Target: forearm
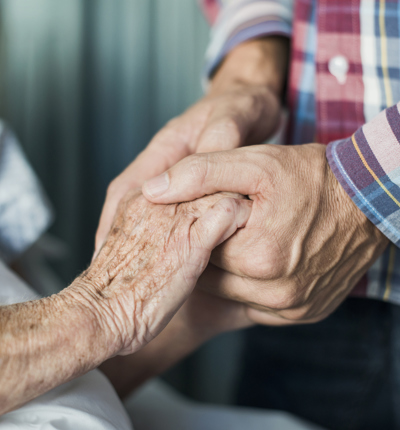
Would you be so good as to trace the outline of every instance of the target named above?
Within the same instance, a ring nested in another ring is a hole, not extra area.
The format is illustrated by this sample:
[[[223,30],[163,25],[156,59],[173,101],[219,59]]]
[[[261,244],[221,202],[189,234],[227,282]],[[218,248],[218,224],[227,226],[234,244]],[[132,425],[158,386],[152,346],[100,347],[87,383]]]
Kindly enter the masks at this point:
[[[256,86],[262,88],[267,88],[280,98],[286,81],[289,56],[289,39],[285,37],[271,36],[245,42],[239,45],[229,53],[213,75],[210,84],[209,92],[216,93],[222,92],[235,86]]]
[[[0,415],[15,408],[61,384],[83,374],[96,367],[109,356],[102,338],[102,329],[98,324],[98,320],[93,313],[88,312],[88,307],[67,289],[57,295],[40,300],[1,307],[0,316]]]
[[[171,319],[190,295],[210,256],[210,250],[238,228],[243,228],[251,212],[251,204],[245,200],[235,200],[222,195],[216,195],[182,205],[167,206],[150,204],[136,191],[131,191],[120,205],[113,225],[105,243],[87,271],[77,278],[72,285],[58,294],[49,298],[0,308],[0,414],[11,410],[57,386],[89,371],[116,354],[132,354],[144,347],[165,328]],[[172,362],[175,358],[169,356],[167,362]]]

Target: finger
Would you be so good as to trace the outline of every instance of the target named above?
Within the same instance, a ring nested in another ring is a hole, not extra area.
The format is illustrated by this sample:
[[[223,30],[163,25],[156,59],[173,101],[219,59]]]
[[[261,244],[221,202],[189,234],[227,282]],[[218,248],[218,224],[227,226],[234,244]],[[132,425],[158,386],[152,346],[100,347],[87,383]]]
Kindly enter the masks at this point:
[[[217,267],[212,264],[209,264],[199,279],[197,285],[200,288],[206,291],[230,300],[234,300],[251,306],[262,303],[265,295],[265,284],[251,279],[233,274]]]
[[[247,278],[237,276],[209,264],[199,279],[196,287],[229,300],[233,300],[245,304],[247,317],[254,323],[258,324],[279,326],[301,324],[309,324],[317,322],[321,320],[320,316],[313,318],[303,318],[299,320],[293,317],[292,313],[297,313],[296,310],[276,310],[270,307],[261,304],[266,301],[265,294],[266,287],[271,289],[270,295],[273,295],[276,287],[272,282],[270,287],[266,286],[265,282],[256,282]]]
[[[254,323],[262,325],[279,326],[285,326],[305,324],[312,324],[320,321],[320,318],[313,318],[300,320],[296,320],[288,319],[283,317],[278,314],[273,313],[269,311],[262,311],[249,307],[247,309],[247,315],[250,320]]]
[[[281,300],[278,292],[285,288],[285,284],[279,281],[270,281],[268,282],[255,280],[235,275],[225,271],[211,264],[209,264],[197,282],[197,288],[219,296],[245,304],[247,315],[253,322],[257,324],[282,326],[287,325],[310,324],[318,322],[326,318],[342,302],[344,298],[340,296],[339,300],[335,300],[333,304],[329,309],[324,309],[321,313],[321,302],[313,303],[309,306],[300,305],[296,307],[280,308],[281,309],[274,308],[274,304],[279,303]]]
[[[252,201],[241,199],[235,199],[227,197],[220,200],[195,222],[192,228],[192,233],[197,243],[196,245],[201,247],[210,253],[217,246],[226,240],[236,232],[236,230],[245,226],[250,216],[252,207]]]
[[[95,250],[94,255],[95,257],[103,244],[112,224],[116,210],[120,201],[129,190],[137,187],[141,187],[145,181],[158,175],[172,166],[181,159],[188,155],[188,150],[186,146],[181,144],[172,131],[163,130],[157,134],[149,145],[109,186],[106,197],[95,238]]]
[[[196,153],[201,153],[212,152],[235,149],[243,145],[246,134],[246,130],[240,126],[240,122],[233,119],[234,118],[228,117],[223,111],[224,115],[220,113],[210,118],[206,126],[200,135],[196,147]]]
[[[261,306],[256,304],[263,300],[263,291],[254,283],[248,279],[226,272],[210,264],[200,277],[196,287],[209,293],[214,294],[220,297],[245,304],[245,312],[248,319],[256,324],[281,326],[284,325],[293,325],[294,323],[279,316],[273,310],[266,307],[263,309],[255,309],[254,306],[261,308]]]
[[[252,202],[245,200],[238,200],[230,198],[223,198],[217,202],[214,206],[209,209],[197,220],[193,224],[190,230],[190,250],[184,263],[181,272],[186,284],[193,288],[202,272],[206,267],[213,249],[233,234],[239,228],[244,227],[250,215]]]
[[[294,306],[286,305],[285,300],[285,295],[287,283],[284,279],[268,280],[268,281],[239,276],[219,268],[210,263],[205,270],[197,283],[198,287],[206,291],[228,299],[238,301],[258,310],[284,314],[289,311]]]
[[[185,158],[161,175],[146,182],[142,188],[143,193],[146,198],[155,203],[174,203],[193,200],[202,196],[222,191],[239,193],[245,195],[251,195],[256,194],[260,176],[264,173],[258,161],[260,148],[256,147],[242,148],[233,150],[203,154],[196,154]]]
[[[244,200],[238,200],[230,198],[224,198],[219,201],[194,222],[190,229],[189,251],[184,258],[174,280],[170,284],[174,286],[173,294],[164,295],[163,304],[171,309],[169,316],[170,317],[177,311],[192,292],[199,277],[207,265],[212,249],[232,234],[239,228],[244,227],[251,212],[251,202]],[[175,287],[179,285],[179,289]]]
[[[216,99],[207,120],[207,122],[198,140],[196,153],[218,151],[233,149],[246,145],[254,145],[265,141],[279,121],[279,109],[271,109],[277,102],[276,98],[269,89],[258,87],[250,87],[242,88],[238,87],[235,91],[231,92],[231,97],[221,97]]]

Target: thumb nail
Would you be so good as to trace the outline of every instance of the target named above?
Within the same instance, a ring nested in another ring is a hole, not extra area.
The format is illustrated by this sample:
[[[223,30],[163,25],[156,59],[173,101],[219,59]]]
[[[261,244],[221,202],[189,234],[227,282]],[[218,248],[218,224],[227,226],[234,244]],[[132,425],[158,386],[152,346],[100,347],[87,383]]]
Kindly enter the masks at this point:
[[[143,186],[143,191],[144,191],[151,197],[157,197],[161,196],[164,192],[168,190],[170,184],[169,177],[167,173],[163,173],[163,174],[145,182]]]

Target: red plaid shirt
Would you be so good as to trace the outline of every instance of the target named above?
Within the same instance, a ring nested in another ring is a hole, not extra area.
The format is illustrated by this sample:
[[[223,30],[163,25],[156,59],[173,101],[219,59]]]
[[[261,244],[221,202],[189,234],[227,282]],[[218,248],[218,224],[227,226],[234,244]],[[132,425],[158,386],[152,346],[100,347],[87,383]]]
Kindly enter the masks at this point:
[[[290,114],[287,136],[289,144],[302,144],[316,141],[327,145],[327,158],[337,178],[354,202],[379,229],[393,242],[370,270],[356,289],[355,294],[400,303],[400,183],[400,105],[392,105],[400,101],[400,3],[395,0],[202,0],[203,7],[214,24],[211,43],[207,53],[206,74],[210,73],[227,53],[240,43],[255,37],[280,34],[292,38],[292,50],[287,102]]]

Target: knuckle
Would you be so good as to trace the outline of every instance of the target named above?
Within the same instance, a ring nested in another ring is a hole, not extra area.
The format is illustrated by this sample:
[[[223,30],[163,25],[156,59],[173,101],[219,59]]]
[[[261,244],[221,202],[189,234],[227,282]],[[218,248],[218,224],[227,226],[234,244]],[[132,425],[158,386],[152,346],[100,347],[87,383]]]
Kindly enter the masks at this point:
[[[235,142],[236,144],[242,140],[242,135],[240,127],[238,123],[234,118],[230,117],[225,117],[224,119],[220,120],[216,127],[217,132],[223,136],[226,140],[231,142]]]
[[[188,165],[188,169],[191,177],[194,181],[204,183],[206,179],[209,167],[209,163],[207,154],[194,154],[187,157],[186,161]]]
[[[240,147],[242,140],[242,132],[239,124],[237,120],[229,114],[224,114],[223,116],[210,121],[203,133],[201,141],[202,141],[201,149],[205,148],[205,152],[210,149],[213,148],[220,150],[225,150]]]
[[[248,166],[249,171],[251,171],[252,179],[253,184],[255,189],[262,193],[266,190],[270,191],[270,187],[269,184],[273,183],[272,179],[274,175],[270,167],[268,156],[264,152],[264,148],[260,146],[261,147],[255,147],[247,148],[243,149],[241,156],[241,161],[243,165]]]
[[[262,252],[255,252],[251,254],[251,258],[247,258],[243,260],[241,264],[243,272],[248,276],[252,278],[260,279],[265,280],[274,280],[282,277],[285,271],[283,266],[282,259],[275,253],[265,250]]]
[[[265,295],[263,301],[263,305],[269,308],[276,310],[284,310],[291,309],[295,308],[298,304],[299,300],[296,289],[293,286],[287,285],[283,287],[279,287],[272,291],[268,291]]]
[[[241,102],[242,106],[248,110],[260,106],[261,99],[258,92],[250,92],[246,91],[248,92],[243,93],[241,98]]]
[[[227,197],[225,197],[218,201],[218,203],[215,207],[220,211],[224,213],[231,213],[235,215],[238,209],[238,202],[234,199]]]
[[[282,316],[286,319],[291,321],[298,322],[306,320],[309,318],[309,311],[308,307],[304,306],[296,308],[295,308],[285,312]],[[315,322],[317,322],[316,319]]]

